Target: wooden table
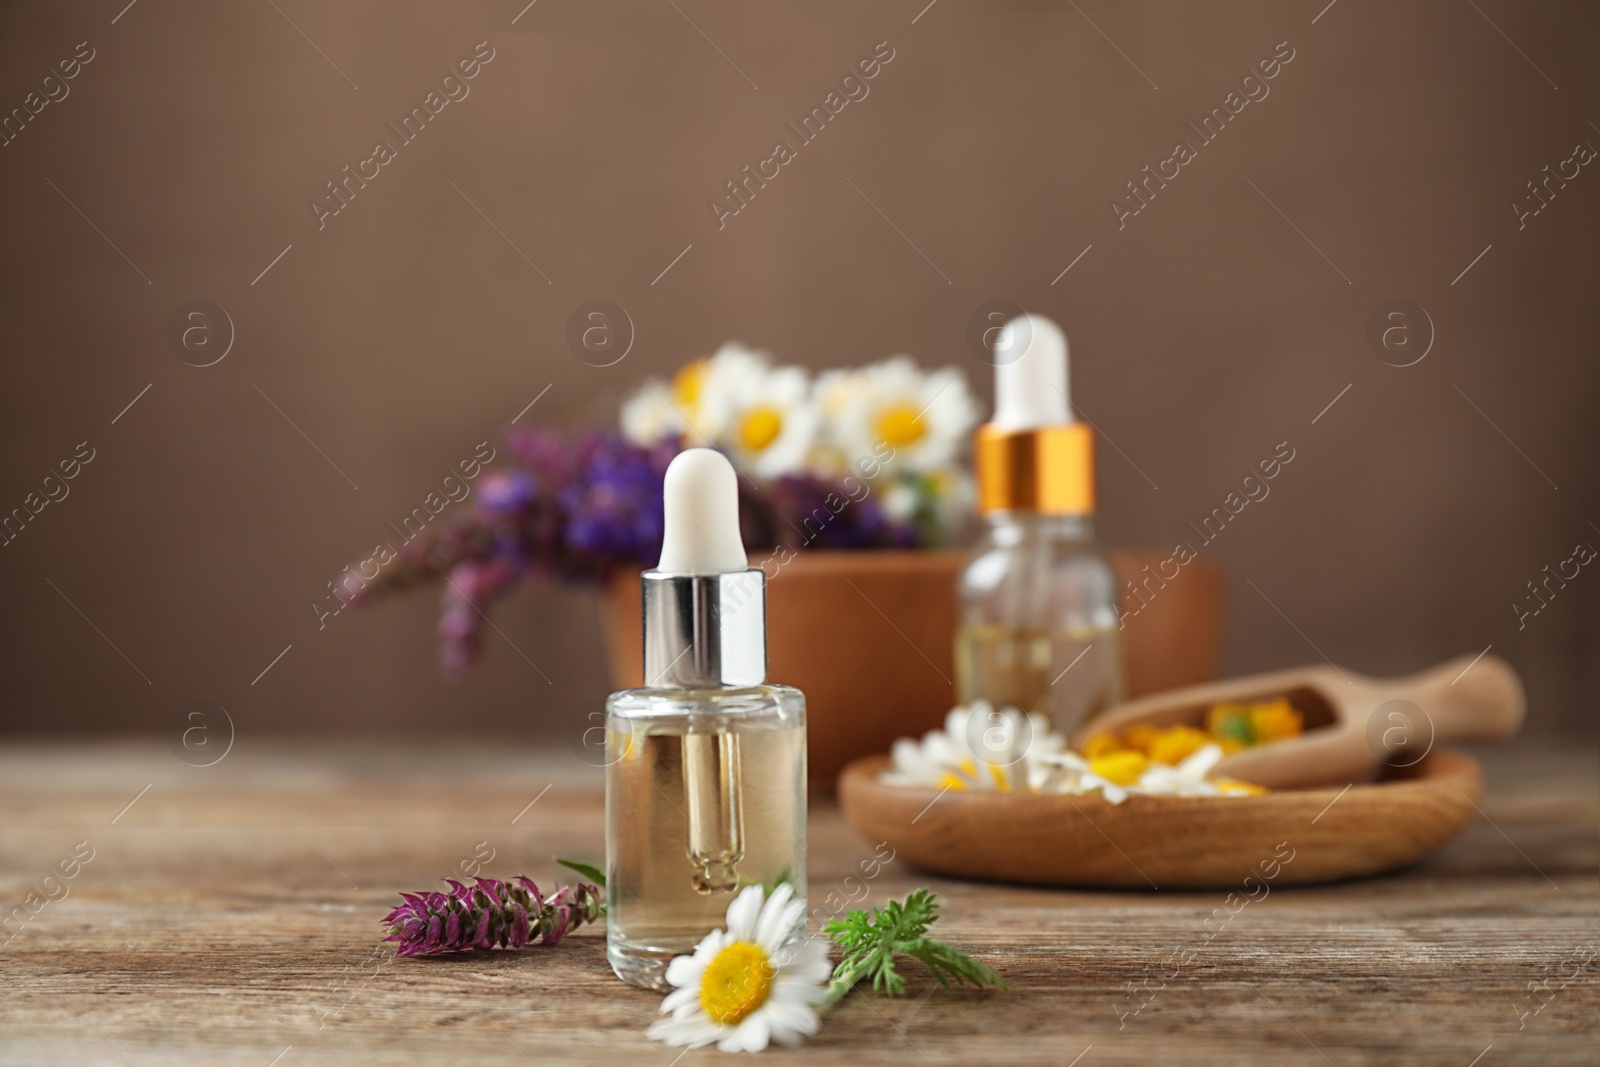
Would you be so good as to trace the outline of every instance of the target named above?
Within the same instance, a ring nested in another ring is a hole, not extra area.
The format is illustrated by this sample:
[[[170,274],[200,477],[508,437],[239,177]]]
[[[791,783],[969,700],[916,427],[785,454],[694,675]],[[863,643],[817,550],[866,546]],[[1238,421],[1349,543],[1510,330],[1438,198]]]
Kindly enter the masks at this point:
[[[380,943],[379,920],[402,889],[420,888],[493,854],[487,872],[553,877],[552,855],[601,857],[601,777],[564,749],[350,748],[309,740],[296,744],[241,744],[211,768],[187,767],[162,745],[0,745],[0,897],[7,913],[31,891],[55,894],[0,950],[0,1064],[414,1064],[697,1064],[720,1059],[714,1048],[685,1054],[643,1038],[660,998],[622,986],[604,964],[602,931],[586,929],[557,947],[394,961]],[[1598,1060],[1597,769],[1594,750],[1521,748],[1487,754],[1486,815],[1440,855],[1405,873],[1328,887],[1275,889],[1206,942],[1199,931],[1224,894],[1048,891],[952,882],[890,864],[871,885],[872,901],[932,883],[946,905],[938,933],[1015,980],[1015,990],[997,995],[943,990],[918,980],[905,1000],[853,994],[826,1018],[822,1033],[799,1052],[771,1051],[774,1061],[867,1064],[1427,1064],[1594,1063]],[[820,902],[871,849],[826,801],[812,805],[811,900]],[[1184,947],[1199,951],[1175,976],[1162,962]],[[62,859],[74,878],[41,884]]]

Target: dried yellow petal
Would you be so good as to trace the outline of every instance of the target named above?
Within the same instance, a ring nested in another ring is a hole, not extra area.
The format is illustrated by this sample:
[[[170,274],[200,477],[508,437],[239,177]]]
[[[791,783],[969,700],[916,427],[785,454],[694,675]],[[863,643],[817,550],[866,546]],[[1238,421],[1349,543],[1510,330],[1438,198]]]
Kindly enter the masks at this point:
[[[1147,753],[1150,745],[1159,732],[1155,727],[1148,724],[1137,724],[1123,733],[1123,747],[1129,749]]]
[[[1092,760],[1123,747],[1116,737],[1109,733],[1101,733],[1093,736],[1085,743],[1082,754],[1087,758]]]
[[[1136,783],[1149,765],[1149,759],[1144,753],[1131,750],[1118,750],[1090,761],[1090,770],[1094,775],[1121,786],[1130,786]]]
[[[1303,731],[1303,718],[1286,699],[1280,699],[1254,705],[1250,708],[1249,714],[1252,731],[1257,744],[1299,736]]]
[[[1207,744],[1212,743],[1212,737],[1204,731],[1190,726],[1179,724],[1159,732],[1149,745],[1148,754],[1151,761],[1175,766]]]

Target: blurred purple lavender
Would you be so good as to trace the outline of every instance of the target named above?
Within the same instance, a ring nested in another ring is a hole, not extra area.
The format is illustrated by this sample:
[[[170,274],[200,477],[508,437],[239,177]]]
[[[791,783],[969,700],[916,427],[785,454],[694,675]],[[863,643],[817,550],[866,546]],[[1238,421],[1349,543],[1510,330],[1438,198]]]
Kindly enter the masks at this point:
[[[423,584],[443,584],[438,630],[441,667],[447,677],[459,677],[481,651],[482,630],[489,604],[525,579],[547,579],[601,585],[615,572],[652,568],[659,558],[663,526],[662,485],[666,467],[681,448],[675,439],[642,448],[613,430],[590,430],[573,436],[541,428],[513,428],[506,437],[506,451],[516,465],[486,472],[479,481],[472,509],[403,544],[354,599],[360,603]],[[741,527],[746,547],[755,554],[786,544],[799,551],[808,548],[860,549],[921,546],[929,542],[923,526],[890,518],[873,494],[847,493],[844,486],[811,476],[787,476],[759,486],[740,478]]]

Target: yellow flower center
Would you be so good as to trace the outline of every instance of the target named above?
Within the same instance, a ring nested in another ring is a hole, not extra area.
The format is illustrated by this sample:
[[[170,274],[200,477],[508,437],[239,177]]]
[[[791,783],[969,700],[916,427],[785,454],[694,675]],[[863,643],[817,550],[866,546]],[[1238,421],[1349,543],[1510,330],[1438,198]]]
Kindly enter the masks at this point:
[[[701,358],[690,362],[678,370],[673,379],[672,388],[673,395],[678,404],[692,412],[698,403],[702,387],[708,368],[709,358]]]
[[[769,447],[779,435],[783,426],[783,415],[778,409],[770,405],[761,405],[752,408],[743,415],[737,428],[737,437],[742,449],[757,454]]]
[[[736,1026],[762,1005],[771,993],[776,971],[766,953],[759,945],[748,942],[733,942],[721,950],[707,966],[701,981],[700,1003],[709,1018],[718,1023]]]
[[[902,402],[890,405],[879,412],[874,420],[873,426],[876,437],[892,446],[901,447],[913,444],[925,436],[926,430],[916,408],[907,403]]]

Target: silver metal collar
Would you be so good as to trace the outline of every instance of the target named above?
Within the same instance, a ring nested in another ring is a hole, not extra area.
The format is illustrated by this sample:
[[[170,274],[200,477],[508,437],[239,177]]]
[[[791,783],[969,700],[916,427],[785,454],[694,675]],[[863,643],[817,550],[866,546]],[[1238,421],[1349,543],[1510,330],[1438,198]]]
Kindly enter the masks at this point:
[[[767,671],[765,573],[760,568],[738,572],[704,575],[671,575],[652,570],[642,573],[642,589],[645,685],[652,688],[675,689],[740,688],[764,684]]]

